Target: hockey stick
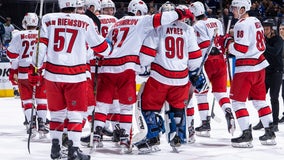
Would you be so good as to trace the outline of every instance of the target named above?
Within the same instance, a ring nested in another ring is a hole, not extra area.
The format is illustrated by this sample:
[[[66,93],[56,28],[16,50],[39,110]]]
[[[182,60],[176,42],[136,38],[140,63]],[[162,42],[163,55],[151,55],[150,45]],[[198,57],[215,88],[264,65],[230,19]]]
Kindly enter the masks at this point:
[[[43,9],[43,0],[40,0],[40,7],[39,20],[38,37],[37,37],[38,39],[36,47],[36,58],[34,74],[37,74],[38,70],[38,61],[39,47],[40,31],[41,22]],[[29,126],[30,128],[29,127],[28,143],[27,145],[29,154],[30,154],[30,144],[32,131],[33,119],[33,113],[35,109],[35,102],[36,86],[33,86],[33,90],[32,94],[33,104],[31,110],[31,117]]]
[[[226,52],[227,52],[227,49],[226,49],[224,54],[226,54],[227,66],[229,77],[230,86],[231,84],[232,78],[231,73],[231,69],[230,65],[229,56]],[[231,24],[232,18],[232,16],[229,16],[228,25],[227,24],[226,34],[229,34]]]
[[[90,133],[90,145],[89,143],[90,148],[90,152],[91,154],[94,147],[95,146],[93,141],[94,131],[94,121],[95,107],[92,112],[91,128]],[[94,83],[94,94],[96,100],[97,91],[98,75],[98,66],[99,60],[97,59],[95,59],[95,68]]]

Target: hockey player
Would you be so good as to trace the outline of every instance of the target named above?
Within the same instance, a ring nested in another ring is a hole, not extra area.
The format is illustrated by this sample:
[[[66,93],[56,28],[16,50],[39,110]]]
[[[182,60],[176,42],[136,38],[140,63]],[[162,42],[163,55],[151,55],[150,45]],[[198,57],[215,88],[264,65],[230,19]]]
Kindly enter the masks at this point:
[[[163,121],[159,114],[166,100],[170,107],[166,111],[166,119],[169,119],[169,124],[164,124],[169,126],[168,141],[173,148],[181,146],[181,144],[186,143],[186,124],[185,109],[188,98],[189,89],[190,85],[188,77],[190,74],[190,79],[195,76],[201,64],[202,58],[202,52],[198,46],[196,37],[194,33],[194,29],[180,20],[161,26],[154,31],[145,39],[140,52],[140,58],[141,66],[145,67],[150,66],[150,76],[147,81],[142,96],[142,113],[147,124],[148,129],[147,138],[136,144],[138,148],[143,152],[147,151],[147,148],[151,150],[151,146],[156,145],[160,143],[159,136],[159,132],[164,132]],[[201,76],[191,83],[198,89],[202,89],[207,81],[201,71]],[[169,2],[167,2],[160,7],[160,12],[166,13],[175,9],[175,5]],[[177,6],[178,8],[182,6]]]
[[[64,124],[64,119],[68,119],[67,125],[68,139],[68,159],[74,159],[89,160],[90,156],[85,154],[79,149],[81,132],[82,132],[82,112],[86,112],[87,108],[86,99],[86,61],[87,48],[86,45],[87,43],[97,56],[105,56],[109,55],[111,48],[105,39],[96,33],[94,22],[88,16],[74,13],[77,0],[58,0],[61,13],[53,13],[47,14],[42,17],[42,26],[40,31],[39,48],[38,54],[33,54],[33,58],[32,62],[35,69],[42,67],[44,60],[46,60],[44,79],[46,84],[48,107],[50,111],[50,133],[52,140],[51,151],[50,155],[52,159],[59,159],[61,156],[60,149]],[[40,79],[40,75],[36,74],[32,75],[33,79]]]
[[[101,26],[100,30],[103,37],[106,37],[108,30],[117,20],[117,18],[113,16],[115,12],[115,4],[110,0],[103,0],[101,3],[100,10],[101,8],[101,14],[97,15],[100,21]],[[107,117],[108,122],[107,120],[106,126],[104,126],[102,131],[103,135],[109,136],[113,136],[113,130],[117,124],[119,120],[119,112],[120,112],[118,99],[118,95],[116,93],[115,95],[113,106],[112,104],[109,109],[109,113]],[[98,83],[93,81],[99,77],[95,71],[98,64],[96,64],[99,59],[93,59],[92,61],[91,59],[89,63],[90,67],[90,71],[92,75],[92,82],[90,79],[90,86],[92,85],[94,89],[94,83]],[[90,135],[83,137],[80,139],[83,146],[89,146],[90,140]],[[91,104],[88,107],[87,119],[91,124],[92,118],[92,113],[94,106],[90,106]],[[115,132],[115,136],[116,135],[113,139],[113,141],[118,142],[119,140],[119,133]],[[97,144],[97,147],[104,146],[102,145],[104,144],[101,143]],[[94,95],[89,95],[90,98]]]
[[[101,25],[100,21],[97,16],[98,15],[100,14],[100,0],[85,0],[85,5],[86,9],[85,14],[91,18],[94,22],[96,26],[97,31],[100,32]]]
[[[24,107],[24,112],[29,124],[33,128],[28,128],[27,133],[32,132],[32,138],[36,136],[37,130],[40,134],[40,138],[44,138],[47,133],[49,132],[45,125],[47,113],[47,103],[45,91],[45,83],[40,79],[38,84],[36,80],[36,82],[31,83],[36,86],[36,90],[34,94],[33,87],[29,82],[28,74],[32,59],[31,55],[35,54],[36,38],[37,40],[38,30],[37,32],[38,18],[35,13],[27,13],[24,17],[22,24],[24,29],[26,30],[18,32],[14,35],[7,52],[8,57],[14,60],[18,61],[18,66],[14,67],[14,69],[17,68],[17,70],[11,70],[13,75],[13,72],[18,74],[17,78],[20,91],[20,97]],[[32,108],[35,107],[36,111],[32,113]],[[31,120],[32,114],[33,118]],[[35,94],[35,97],[32,96]],[[38,128],[37,125],[37,121],[38,123]]]
[[[218,48],[218,43],[214,43],[211,51],[205,63],[204,68],[209,79],[212,85],[212,92],[214,96],[218,102],[224,113],[225,117],[227,121],[228,132],[233,134],[235,127],[234,117],[232,113],[230,100],[227,94],[227,75],[226,64],[224,56]],[[218,19],[212,18],[207,18],[205,14],[205,10],[204,6],[201,2],[197,1],[190,5],[190,9],[193,13],[196,19],[196,21],[193,26],[196,33],[199,46],[202,50],[203,57],[205,55],[207,50],[210,45],[210,41],[214,35],[214,31],[216,28],[218,32],[217,35],[223,35],[223,30],[222,23]],[[209,106],[207,98],[208,90],[201,93],[195,93],[196,97],[201,120],[201,125],[195,129],[197,135],[206,136],[210,136],[209,131],[211,130],[210,123],[210,117],[208,116]]]
[[[100,80],[98,86],[97,104],[95,116],[96,120],[95,122],[96,130],[94,135],[96,135],[99,142],[100,138],[101,128],[105,125],[106,118],[109,107],[112,103],[115,89],[119,90],[118,91],[120,107],[120,119],[119,123],[120,127],[120,144],[127,152],[131,151],[131,135],[132,113],[133,105],[136,101],[136,92],[135,71],[141,71],[139,59],[138,55],[143,41],[149,32],[155,28],[169,23],[177,19],[182,19],[185,17],[189,18],[193,16],[188,9],[176,9],[176,11],[172,11],[167,13],[150,15],[146,15],[148,11],[147,5],[142,0],[131,0],[128,7],[129,16],[126,16],[116,22],[110,29],[107,37],[111,39],[114,46],[113,47],[112,53],[108,58],[104,58],[102,62],[102,66],[100,70]]]
[[[253,147],[252,142],[253,139],[252,134],[251,124],[249,120],[249,114],[245,104],[247,99],[252,100],[253,105],[257,110],[261,121],[265,129],[265,134],[259,137],[260,142],[265,145],[275,145],[275,134],[273,130],[272,116],[270,108],[266,101],[265,74],[265,68],[269,65],[263,54],[266,48],[264,38],[264,31],[260,21],[257,18],[248,16],[248,11],[250,10],[251,4],[250,0],[233,0],[230,8],[235,18],[239,19],[233,28],[234,34],[234,42],[229,34],[220,39],[220,43],[232,54],[236,56],[235,71],[234,78],[231,85],[230,96],[232,100],[232,106],[240,127],[242,131],[242,135],[240,137],[232,138],[231,141],[233,147]]]

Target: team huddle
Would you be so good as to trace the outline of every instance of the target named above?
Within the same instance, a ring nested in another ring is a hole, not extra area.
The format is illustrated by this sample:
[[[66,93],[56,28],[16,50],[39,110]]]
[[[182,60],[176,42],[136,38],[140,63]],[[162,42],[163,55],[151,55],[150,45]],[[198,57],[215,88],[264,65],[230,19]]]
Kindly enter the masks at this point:
[[[276,145],[270,106],[266,103],[265,74],[265,68],[269,65],[263,55],[265,48],[263,28],[258,18],[248,16],[251,4],[250,0],[233,0],[230,8],[235,18],[239,19],[233,29],[233,34],[224,33],[223,25],[218,19],[206,17],[205,6],[199,1],[187,5],[177,5],[167,2],[161,6],[158,13],[149,16],[147,5],[141,0],[131,0],[128,6],[128,15],[118,19],[114,15],[116,9],[114,3],[110,0],[58,0],[61,12],[45,14],[39,21],[38,16],[34,13],[27,13],[23,20],[23,26],[26,30],[15,33],[8,49],[7,54],[11,61],[11,66],[9,79],[19,85],[20,96],[25,116],[29,124],[26,132],[33,138],[39,133],[40,138],[45,138],[49,132],[51,139],[51,159],[60,159],[67,156],[69,160],[88,160],[92,158],[80,150],[81,145],[93,148],[103,147],[103,136],[111,136],[113,142],[119,145],[124,153],[131,153],[134,146],[143,154],[159,151],[160,135],[166,132],[168,142],[174,151],[178,152],[177,148],[186,143],[195,143],[195,135],[210,137],[210,126],[209,105],[207,99],[210,82],[214,97],[222,109],[227,123],[228,132],[233,135],[237,121],[243,133],[238,137],[231,139],[232,146],[244,148],[252,147],[252,131],[248,111],[245,104],[247,99],[251,100],[258,112],[259,117],[266,131],[259,139],[263,145]],[[231,84],[230,95],[227,94],[227,65],[225,55],[229,53],[236,57],[235,74]],[[193,93],[196,98],[201,122],[200,126],[194,128],[194,107],[192,103]],[[141,87],[137,98],[135,75],[148,77],[147,81]],[[91,126],[90,136],[81,137],[82,129],[88,122]],[[50,114],[49,129],[46,124],[47,109]],[[138,123],[138,133],[134,133],[133,130]],[[161,110],[165,111],[165,115],[161,115]],[[135,124],[132,119],[137,119]]]

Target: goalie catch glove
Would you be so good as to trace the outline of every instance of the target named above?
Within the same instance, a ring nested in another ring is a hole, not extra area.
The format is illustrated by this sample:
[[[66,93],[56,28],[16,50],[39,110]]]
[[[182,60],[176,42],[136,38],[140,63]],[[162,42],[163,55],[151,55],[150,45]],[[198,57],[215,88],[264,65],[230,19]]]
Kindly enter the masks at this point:
[[[203,69],[201,70],[200,75],[197,75],[197,73],[199,69],[199,68],[196,69],[192,71],[189,71],[189,79],[197,92],[200,93],[207,91],[209,89],[209,85],[208,84],[207,79],[203,71]]]

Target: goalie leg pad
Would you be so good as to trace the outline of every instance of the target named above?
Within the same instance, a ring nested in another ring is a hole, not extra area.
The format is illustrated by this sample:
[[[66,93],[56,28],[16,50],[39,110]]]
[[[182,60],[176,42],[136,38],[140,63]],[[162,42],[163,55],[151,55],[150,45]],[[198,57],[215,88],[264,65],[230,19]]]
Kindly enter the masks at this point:
[[[158,137],[160,132],[164,133],[165,132],[164,121],[162,117],[158,114],[152,111],[142,111],[142,113],[144,117],[147,124],[148,130],[148,134],[147,132],[146,138],[149,139]]]
[[[187,139],[186,134],[186,120],[185,113],[184,109],[173,109],[175,110],[171,110],[167,112],[166,111],[169,121],[170,119],[170,121],[169,125],[170,129],[168,136],[168,142],[170,142],[175,136],[176,135],[181,139],[181,143],[186,143]]]

